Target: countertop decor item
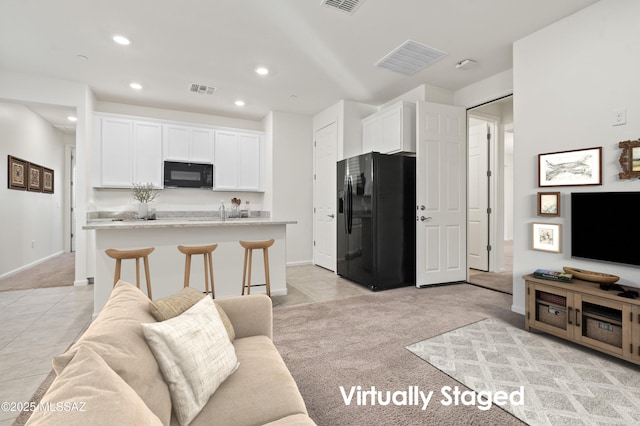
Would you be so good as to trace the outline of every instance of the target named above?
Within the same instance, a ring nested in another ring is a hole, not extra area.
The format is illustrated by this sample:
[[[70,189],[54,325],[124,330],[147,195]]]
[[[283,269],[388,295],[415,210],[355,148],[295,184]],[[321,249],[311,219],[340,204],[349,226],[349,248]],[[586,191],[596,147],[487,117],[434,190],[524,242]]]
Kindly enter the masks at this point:
[[[148,182],[149,183],[133,183],[133,195],[134,199],[140,202],[138,209],[138,218],[143,219],[147,218],[148,214],[148,203],[152,201],[157,197],[158,191],[153,184]]]
[[[615,275],[597,272],[591,271],[568,267],[564,266],[563,270],[567,273],[573,274],[576,278],[581,279],[587,281],[599,283],[607,283],[609,284],[617,282],[621,277]]]

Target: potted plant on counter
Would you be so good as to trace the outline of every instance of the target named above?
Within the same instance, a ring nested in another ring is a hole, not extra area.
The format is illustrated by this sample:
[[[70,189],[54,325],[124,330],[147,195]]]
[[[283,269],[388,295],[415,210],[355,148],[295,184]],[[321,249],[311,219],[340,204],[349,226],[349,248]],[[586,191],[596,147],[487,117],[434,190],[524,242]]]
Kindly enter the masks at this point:
[[[148,203],[152,201],[157,197],[158,191],[152,183],[133,183],[133,196],[135,200],[139,201],[138,212],[138,218],[143,219],[147,218],[148,214]]]

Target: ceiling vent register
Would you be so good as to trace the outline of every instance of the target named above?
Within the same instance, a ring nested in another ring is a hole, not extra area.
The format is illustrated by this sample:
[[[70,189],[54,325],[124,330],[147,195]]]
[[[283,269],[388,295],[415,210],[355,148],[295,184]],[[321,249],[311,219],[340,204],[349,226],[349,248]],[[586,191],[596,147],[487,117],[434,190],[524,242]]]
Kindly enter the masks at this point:
[[[365,1],[363,0],[322,0],[320,4],[351,14],[353,14],[358,7]]]
[[[406,75],[412,75],[437,61],[443,57],[447,56],[447,53],[438,50],[412,40],[408,40],[378,61],[375,66],[383,68]]]
[[[202,94],[211,95],[216,91],[215,87],[208,86],[200,84],[194,84],[196,83],[190,85],[190,91],[195,93]]]

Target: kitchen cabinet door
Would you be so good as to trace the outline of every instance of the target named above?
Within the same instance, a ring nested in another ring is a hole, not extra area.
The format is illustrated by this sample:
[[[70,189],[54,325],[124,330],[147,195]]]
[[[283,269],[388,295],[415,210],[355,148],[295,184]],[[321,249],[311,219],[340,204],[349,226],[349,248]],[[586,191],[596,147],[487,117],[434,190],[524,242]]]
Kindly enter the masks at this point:
[[[380,111],[362,120],[363,130],[363,152],[368,152],[375,151],[383,153],[416,152],[415,113],[415,104],[408,102],[399,102],[383,109]]]
[[[261,191],[262,155],[261,135],[257,134],[229,131],[217,131],[215,136],[214,171],[215,176],[214,189],[221,190]]]
[[[95,122],[97,155],[95,157],[96,161],[95,166],[94,185],[106,187],[131,187],[133,180],[133,122],[130,120],[114,118],[98,118]]]
[[[213,163],[213,131],[210,129],[173,124],[167,124],[165,127],[164,150],[164,160],[204,163]]]
[[[151,183],[156,187],[163,187],[162,172],[162,125],[157,123],[135,121],[133,124],[133,133],[134,137],[133,150],[133,183]]]

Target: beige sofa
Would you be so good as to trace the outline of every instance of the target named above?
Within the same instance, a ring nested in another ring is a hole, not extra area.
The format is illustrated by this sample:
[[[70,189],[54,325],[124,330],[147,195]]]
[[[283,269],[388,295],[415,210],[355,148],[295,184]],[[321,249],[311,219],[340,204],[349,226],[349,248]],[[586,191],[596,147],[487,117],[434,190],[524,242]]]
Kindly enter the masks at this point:
[[[141,324],[156,321],[150,312],[149,300],[137,287],[121,281],[114,289],[106,305],[81,338],[63,354],[54,358],[53,363],[57,376],[27,424],[32,425],[81,424],[138,425],[149,424],[178,425],[172,406],[169,388],[145,339]],[[215,300],[228,317],[236,335],[232,343],[240,366],[218,388],[190,425],[313,425],[297,386],[272,341],[272,307],[270,299],[262,294]]]

